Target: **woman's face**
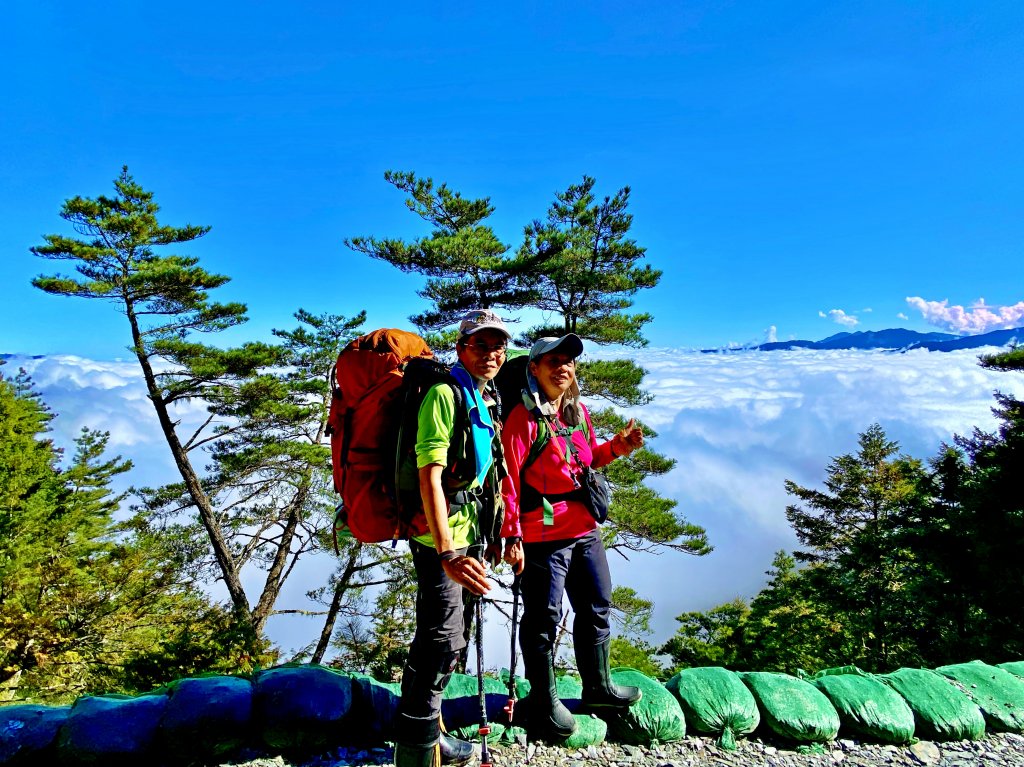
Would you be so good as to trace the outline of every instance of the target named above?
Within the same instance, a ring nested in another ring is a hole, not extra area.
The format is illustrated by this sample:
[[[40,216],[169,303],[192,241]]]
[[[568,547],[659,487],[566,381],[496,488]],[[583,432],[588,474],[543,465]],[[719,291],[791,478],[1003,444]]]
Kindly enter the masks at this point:
[[[541,356],[529,364],[530,370],[536,379],[540,388],[548,399],[553,401],[559,399],[571,386],[575,379],[575,359],[557,350]]]

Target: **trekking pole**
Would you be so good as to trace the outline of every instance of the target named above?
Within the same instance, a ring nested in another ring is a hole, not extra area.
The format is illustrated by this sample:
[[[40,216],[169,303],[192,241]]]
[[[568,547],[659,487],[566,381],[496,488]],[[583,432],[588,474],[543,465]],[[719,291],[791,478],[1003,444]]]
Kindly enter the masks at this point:
[[[480,767],[491,767],[491,762],[487,740],[490,729],[487,718],[486,702],[483,673],[483,628],[482,624],[483,614],[483,601],[482,596],[478,596],[476,602],[476,636],[478,688],[480,708],[480,719],[479,732],[481,740],[481,748]]]
[[[513,722],[515,704],[518,699],[516,682],[517,652],[517,640],[518,614],[520,602],[521,573],[516,573],[514,577],[511,588],[513,597],[511,636],[510,667],[508,687],[508,700],[504,708],[508,721],[509,728]]]

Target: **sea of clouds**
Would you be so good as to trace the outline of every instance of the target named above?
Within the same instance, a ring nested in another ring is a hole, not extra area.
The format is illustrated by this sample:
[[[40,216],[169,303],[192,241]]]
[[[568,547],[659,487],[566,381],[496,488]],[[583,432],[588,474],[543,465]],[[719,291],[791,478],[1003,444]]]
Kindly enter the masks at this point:
[[[995,389],[1024,399],[1024,375],[983,370],[976,362],[980,349],[943,353],[920,350],[904,353],[853,350],[705,353],[665,349],[647,349],[627,353],[649,372],[643,385],[656,397],[650,405],[629,411],[659,432],[651,446],[678,461],[674,471],[651,482],[662,493],[677,500],[682,515],[706,528],[716,551],[703,558],[674,553],[611,556],[614,582],[632,587],[655,602],[652,642],[661,642],[674,632],[676,614],[705,609],[737,597],[752,598],[763,584],[775,550],[793,550],[797,543],[785,519],[785,479],[812,486],[821,484],[829,458],[856,450],[858,434],[878,422],[907,454],[927,460],[957,433],[996,427],[991,411]],[[139,486],[177,479],[135,362],[100,362],[69,355],[42,358],[14,357],[3,370],[8,375],[23,366],[55,414],[53,437],[67,447],[83,426],[110,431],[110,450],[136,462],[128,482]],[[319,633],[319,620],[282,615],[270,621],[271,636],[288,649],[304,645]],[[289,607],[303,607],[304,592],[322,582],[332,566],[329,561],[309,562],[299,571],[284,595]],[[177,412],[183,431],[202,422],[203,409],[194,404]]]

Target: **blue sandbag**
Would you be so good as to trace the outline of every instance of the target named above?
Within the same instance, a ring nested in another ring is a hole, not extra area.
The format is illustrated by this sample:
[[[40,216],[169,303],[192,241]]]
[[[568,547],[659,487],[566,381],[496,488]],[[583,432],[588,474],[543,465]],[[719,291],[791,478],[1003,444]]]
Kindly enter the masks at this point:
[[[60,759],[65,765],[102,765],[106,767],[135,766],[144,762],[143,756],[155,744],[158,726],[169,699],[163,694],[136,697],[120,696],[89,696],[80,698],[72,705],[70,713],[59,734],[57,747]]]
[[[340,723],[351,710],[353,696],[351,678],[347,675],[318,665],[295,665],[275,668],[259,673],[254,682],[253,719],[264,743],[272,749],[288,752],[318,752],[342,743]]]
[[[55,747],[59,730],[69,716],[70,706],[55,707],[38,705],[13,705],[0,708],[0,764],[12,767],[31,764],[53,764],[56,760]]]
[[[341,724],[347,744],[376,745],[394,739],[394,721],[400,699],[400,684],[381,682],[368,675],[360,673],[351,673],[350,677],[352,682],[353,706]]]
[[[164,751],[189,761],[217,759],[244,745],[252,738],[253,684],[247,679],[226,676],[181,679],[171,686],[167,707],[158,730],[158,742]]]

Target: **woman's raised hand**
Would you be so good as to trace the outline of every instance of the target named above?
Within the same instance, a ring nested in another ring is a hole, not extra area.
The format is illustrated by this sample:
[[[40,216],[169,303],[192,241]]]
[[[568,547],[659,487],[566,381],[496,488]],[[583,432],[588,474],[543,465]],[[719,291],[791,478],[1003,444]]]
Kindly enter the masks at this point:
[[[627,456],[637,449],[643,446],[644,442],[644,438],[642,429],[636,425],[635,419],[631,419],[628,424],[613,437],[612,442],[613,451],[617,457],[623,457]]]

